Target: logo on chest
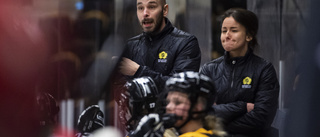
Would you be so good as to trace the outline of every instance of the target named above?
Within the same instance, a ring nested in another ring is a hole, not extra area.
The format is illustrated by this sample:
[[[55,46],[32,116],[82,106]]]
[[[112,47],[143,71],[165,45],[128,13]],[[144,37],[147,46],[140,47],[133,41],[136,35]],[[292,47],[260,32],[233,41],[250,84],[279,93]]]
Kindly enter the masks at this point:
[[[249,77],[247,77],[243,79],[242,89],[243,88],[251,88],[252,87],[251,82],[252,84],[252,79]]]
[[[163,51],[159,53],[159,56],[158,63],[166,63],[167,61],[167,56],[168,54],[164,51]]]

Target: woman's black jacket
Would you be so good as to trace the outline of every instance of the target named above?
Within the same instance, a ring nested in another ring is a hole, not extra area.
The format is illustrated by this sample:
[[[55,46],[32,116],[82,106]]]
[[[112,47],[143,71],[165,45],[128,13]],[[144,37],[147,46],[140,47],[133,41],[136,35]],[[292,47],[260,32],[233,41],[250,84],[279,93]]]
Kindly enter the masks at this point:
[[[217,116],[223,118],[225,129],[229,134],[240,134],[246,136],[251,136],[260,137],[267,129],[268,131],[273,120],[278,107],[279,85],[275,69],[271,63],[253,54],[252,50],[249,50],[244,57],[230,58],[228,53],[226,52],[224,56],[207,63],[203,66],[201,68],[200,72],[212,78],[215,84],[217,92],[217,99],[216,103],[213,107]],[[247,112],[247,103],[253,103],[255,108],[251,111]]]

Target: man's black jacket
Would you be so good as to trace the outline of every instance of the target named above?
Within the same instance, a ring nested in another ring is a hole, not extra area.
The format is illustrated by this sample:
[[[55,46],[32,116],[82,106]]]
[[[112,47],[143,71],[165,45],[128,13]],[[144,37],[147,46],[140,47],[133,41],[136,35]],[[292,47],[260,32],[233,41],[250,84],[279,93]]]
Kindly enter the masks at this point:
[[[153,36],[147,33],[143,33],[128,40],[126,47],[126,51],[124,52],[124,56],[134,61],[140,65],[139,70],[135,73],[134,78],[139,77],[146,76],[151,76],[158,85],[161,91],[165,81],[172,75],[179,72],[186,71],[194,71],[198,72],[199,70],[201,59],[201,52],[199,47],[198,42],[196,37],[190,34],[173,27],[169,20],[166,17],[166,25],[164,29],[158,34]]]
[[[278,106],[279,86],[275,69],[271,63],[253,54],[252,50],[249,50],[244,57],[230,58],[228,53],[221,57],[205,64],[201,69],[201,73],[210,77],[215,82],[217,93],[217,103],[213,107],[217,116],[223,118],[226,131],[231,134],[240,134],[246,136],[250,136],[261,137],[262,133],[269,129],[275,115]],[[254,103],[254,108],[251,112],[247,112],[247,108],[246,103]]]

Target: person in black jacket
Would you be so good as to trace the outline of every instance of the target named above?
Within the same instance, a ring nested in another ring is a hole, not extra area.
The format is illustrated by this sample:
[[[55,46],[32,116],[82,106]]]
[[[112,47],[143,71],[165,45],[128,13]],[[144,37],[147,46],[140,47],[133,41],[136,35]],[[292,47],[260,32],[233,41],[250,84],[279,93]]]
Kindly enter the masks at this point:
[[[143,33],[128,40],[122,61],[120,63],[119,69],[122,74],[131,78],[135,78],[145,76],[150,76],[156,82],[160,92],[166,80],[175,73],[185,71],[199,71],[201,59],[201,53],[197,38],[193,35],[177,29],[171,23],[166,17],[168,13],[168,5],[165,0],[137,0],[137,15],[141,26],[143,30]]]
[[[215,82],[217,93],[217,99],[216,103],[213,107],[216,115],[224,120],[224,127],[230,136],[235,137],[239,136],[244,137],[258,137],[269,136],[268,133],[271,128],[271,124],[274,118],[278,106],[279,84],[275,69],[271,63],[253,53],[253,48],[258,44],[257,41],[256,36],[258,29],[258,18],[253,12],[243,9],[234,8],[226,11],[222,17],[221,38],[222,45],[225,50],[224,56],[207,63],[201,68],[200,73],[208,76]]]

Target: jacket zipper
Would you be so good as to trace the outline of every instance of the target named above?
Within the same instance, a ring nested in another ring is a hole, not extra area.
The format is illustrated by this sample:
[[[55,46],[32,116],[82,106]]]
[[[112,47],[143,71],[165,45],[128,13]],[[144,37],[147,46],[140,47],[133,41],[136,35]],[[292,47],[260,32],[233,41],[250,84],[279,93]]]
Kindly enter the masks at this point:
[[[231,84],[231,88],[233,88],[234,78],[235,71],[235,67],[236,61],[234,59],[232,62],[233,66],[232,64],[232,75]]]
[[[153,39],[149,36],[148,35],[149,42],[150,40],[150,45],[148,47],[148,52],[150,52],[151,48],[152,50],[153,44]],[[155,60],[152,60],[152,68],[155,68]],[[148,54],[148,53],[147,52],[147,54]]]

